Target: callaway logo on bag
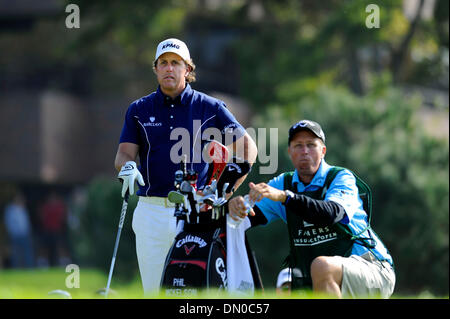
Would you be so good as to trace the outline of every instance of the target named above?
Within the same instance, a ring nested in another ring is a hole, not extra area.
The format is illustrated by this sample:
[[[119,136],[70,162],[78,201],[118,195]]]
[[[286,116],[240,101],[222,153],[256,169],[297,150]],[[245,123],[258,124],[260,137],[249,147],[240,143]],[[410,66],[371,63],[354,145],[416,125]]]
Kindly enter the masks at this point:
[[[195,244],[193,244],[189,249],[186,244],[185,246],[184,244],[184,250],[185,248],[186,255],[189,255],[195,247]]]

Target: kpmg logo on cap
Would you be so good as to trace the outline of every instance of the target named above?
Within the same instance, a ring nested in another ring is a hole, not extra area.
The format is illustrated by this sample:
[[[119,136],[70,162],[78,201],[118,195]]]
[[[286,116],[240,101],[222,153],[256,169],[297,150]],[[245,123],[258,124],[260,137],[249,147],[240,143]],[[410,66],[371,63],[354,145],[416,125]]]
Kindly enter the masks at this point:
[[[186,61],[190,60],[190,56],[189,51],[186,45],[183,41],[173,38],[170,39],[167,39],[159,43],[157,49],[155,56],[155,60],[156,60],[160,57],[159,56],[167,52],[172,52],[177,54],[183,59]]]
[[[180,46],[174,43],[170,42],[168,43],[167,43],[162,46],[162,50],[166,49],[167,48],[171,48],[180,49]]]

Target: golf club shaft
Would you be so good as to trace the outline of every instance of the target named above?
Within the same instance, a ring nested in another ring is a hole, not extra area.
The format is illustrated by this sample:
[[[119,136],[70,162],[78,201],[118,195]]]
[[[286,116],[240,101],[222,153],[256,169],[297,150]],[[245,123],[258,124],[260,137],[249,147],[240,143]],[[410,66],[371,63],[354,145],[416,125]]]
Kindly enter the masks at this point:
[[[118,231],[116,238],[110,269],[105,293],[105,298],[107,298],[113,272],[117,253],[119,242],[127,210],[129,193],[128,194],[128,190],[124,198],[123,202],[122,207],[119,224]]]

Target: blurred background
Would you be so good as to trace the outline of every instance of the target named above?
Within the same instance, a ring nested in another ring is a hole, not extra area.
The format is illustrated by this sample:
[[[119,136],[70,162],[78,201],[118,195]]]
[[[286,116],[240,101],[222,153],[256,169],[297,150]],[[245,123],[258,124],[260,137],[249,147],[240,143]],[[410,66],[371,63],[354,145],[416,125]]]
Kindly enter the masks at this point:
[[[449,103],[449,5],[447,0],[402,0],[380,1],[209,0],[125,1],[0,0],[0,269],[61,267],[71,263],[108,272],[116,234],[121,204],[120,189],[113,163],[126,109],[131,102],[155,90],[157,85],[152,67],[156,45],[165,38],[178,37],[186,42],[197,67],[197,79],[193,88],[223,99],[245,128],[278,128],[278,136],[257,136],[271,144],[276,141],[278,168],[274,174],[260,174],[259,168],[269,164],[257,162],[247,181],[266,181],[284,171],[293,170],[287,155],[287,129],[297,121],[305,117],[320,122],[327,136],[327,163],[351,168],[370,185],[374,196],[372,226],[392,253],[397,273],[396,295],[419,295],[425,292],[448,297],[449,241]],[[255,252],[265,288],[273,288],[282,262],[288,251],[286,225],[277,223],[248,231],[250,243]],[[136,278],[138,274],[131,220],[136,198],[132,198],[121,240],[115,271],[116,278],[125,282]],[[65,9],[71,3],[78,5],[80,15],[79,28],[67,28],[75,21]],[[379,7],[378,26],[374,11],[365,10],[370,3]],[[249,190],[245,183],[238,191],[242,195]],[[259,150],[267,156],[269,148]]]

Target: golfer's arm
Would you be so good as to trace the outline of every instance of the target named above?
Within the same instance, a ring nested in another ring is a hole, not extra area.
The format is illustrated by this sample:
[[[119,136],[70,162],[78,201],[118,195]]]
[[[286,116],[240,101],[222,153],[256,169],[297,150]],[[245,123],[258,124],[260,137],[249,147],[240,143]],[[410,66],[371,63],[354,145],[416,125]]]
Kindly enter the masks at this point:
[[[257,148],[255,143],[249,134],[246,131],[245,135],[240,138],[231,145],[233,153],[238,157],[247,160],[251,166],[255,163],[257,155]],[[246,178],[248,174],[238,179],[234,188],[236,191]]]
[[[115,158],[114,165],[117,171],[120,171],[122,166],[128,161],[136,161],[136,158],[138,153],[139,147],[137,144],[129,143],[120,143],[118,147],[117,153]]]

